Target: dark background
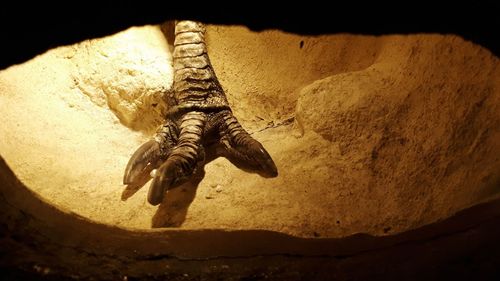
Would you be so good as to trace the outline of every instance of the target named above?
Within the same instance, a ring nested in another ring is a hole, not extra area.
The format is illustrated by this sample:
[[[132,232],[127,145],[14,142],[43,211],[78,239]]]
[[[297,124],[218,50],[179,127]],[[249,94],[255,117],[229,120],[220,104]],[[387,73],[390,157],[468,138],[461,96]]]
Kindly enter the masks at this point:
[[[146,1],[120,1],[95,3],[80,1],[71,1],[55,4],[18,2],[0,7],[0,33],[2,53],[0,63],[0,69],[25,61],[53,47],[75,43],[83,40],[112,34],[132,26],[161,23],[173,19],[191,19],[218,24],[234,24],[247,25],[251,30],[277,29],[300,34],[321,34],[346,33],[380,35],[385,34],[436,33],[445,34],[456,34],[483,46],[499,56],[500,48],[499,16],[500,12],[498,1],[489,1],[485,3],[443,3],[437,0],[432,3],[412,1],[402,1],[390,4],[373,1],[366,3],[351,1],[304,1],[298,4],[253,1],[249,2],[237,1],[216,5],[207,1],[201,4],[185,1],[164,1],[159,4]]]

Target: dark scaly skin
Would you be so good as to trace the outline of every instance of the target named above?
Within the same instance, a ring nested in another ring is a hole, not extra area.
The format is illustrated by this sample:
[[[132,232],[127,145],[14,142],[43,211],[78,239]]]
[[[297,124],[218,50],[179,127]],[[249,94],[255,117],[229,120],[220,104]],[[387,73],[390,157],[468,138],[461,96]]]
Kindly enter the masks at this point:
[[[261,144],[250,136],[242,127],[232,113],[223,90],[211,65],[207,52],[204,37],[205,28],[201,23],[190,21],[181,21],[176,23],[173,58],[174,72],[173,95],[166,97],[170,108],[164,123],[157,132],[154,138],[138,148],[129,161],[125,171],[123,184],[134,184],[155,170],[148,194],[149,204],[156,205],[162,202],[165,192],[186,182],[193,174],[200,163],[204,163],[205,149],[214,146],[222,147],[217,154],[245,163],[253,169],[268,177],[276,177],[278,173],[276,166],[268,153]]]

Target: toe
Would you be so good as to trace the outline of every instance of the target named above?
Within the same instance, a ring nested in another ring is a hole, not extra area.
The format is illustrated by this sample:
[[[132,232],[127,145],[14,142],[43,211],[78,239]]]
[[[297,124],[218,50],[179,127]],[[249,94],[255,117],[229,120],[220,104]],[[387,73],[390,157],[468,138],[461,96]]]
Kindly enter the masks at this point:
[[[130,159],[126,167],[123,179],[123,184],[131,184],[138,181],[146,175],[149,174],[156,164],[159,159],[159,154],[160,150],[159,145],[156,141],[150,140],[139,147],[134,153]]]
[[[276,177],[278,174],[278,170],[274,162],[269,154],[259,142],[259,146],[255,151],[255,159],[259,166],[262,172],[267,176],[272,177]]]

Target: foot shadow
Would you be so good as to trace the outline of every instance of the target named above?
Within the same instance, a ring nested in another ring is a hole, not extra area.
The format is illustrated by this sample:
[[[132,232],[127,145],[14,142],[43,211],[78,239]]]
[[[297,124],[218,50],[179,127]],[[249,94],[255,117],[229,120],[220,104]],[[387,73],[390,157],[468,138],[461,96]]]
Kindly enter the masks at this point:
[[[227,159],[238,168],[250,173],[256,173],[267,178],[268,176],[262,173],[254,167],[250,166],[245,162],[226,154],[222,146],[216,145],[210,145],[205,150],[205,163],[199,166],[190,181],[176,188],[167,191],[163,200],[152,219],[152,228],[171,227],[179,227],[184,223],[189,207],[195,198],[198,186],[205,176],[204,166],[219,157],[224,157]]]
[[[264,177],[268,177],[246,163],[241,161],[226,154],[220,146],[211,146],[205,150],[205,163],[199,166],[189,181],[179,186],[167,191],[162,202],[153,216],[152,223],[152,228],[173,227],[180,227],[185,221],[189,207],[195,198],[198,186],[205,176],[205,165],[219,157],[224,157],[238,168],[250,173],[256,173]],[[147,183],[151,178],[148,173],[135,184],[129,185],[122,191],[122,200],[125,201],[133,195]]]
[[[152,228],[167,227],[180,227],[185,220],[188,209],[195,197],[198,186],[201,181],[205,176],[204,165],[197,169],[197,170],[189,181],[179,186],[167,191],[155,214],[152,219]],[[149,174],[145,174],[138,182],[126,186],[121,195],[121,200],[125,201],[132,196],[152,179]]]
[[[205,177],[204,165],[199,171],[195,173],[189,181],[180,186],[167,191],[162,201],[152,219],[152,228],[171,227],[179,227],[184,223],[189,207],[195,198],[196,192],[200,182]]]

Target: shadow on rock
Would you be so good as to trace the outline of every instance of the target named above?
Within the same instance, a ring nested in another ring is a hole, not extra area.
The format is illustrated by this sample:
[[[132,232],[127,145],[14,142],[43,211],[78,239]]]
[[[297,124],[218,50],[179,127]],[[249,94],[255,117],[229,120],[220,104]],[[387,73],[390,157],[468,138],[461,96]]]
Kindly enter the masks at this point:
[[[167,191],[163,199],[163,200],[152,219],[152,228],[169,227],[178,227],[182,225],[186,218],[188,209],[195,197],[198,186],[206,174],[203,168],[194,174],[190,181],[180,186]]]
[[[152,228],[171,227],[180,227],[185,221],[189,207],[195,198],[197,189],[200,183],[203,179],[205,175],[204,166],[219,157],[219,155],[226,158],[238,168],[250,173],[257,173],[266,178],[266,175],[258,172],[258,170],[243,161],[236,159],[226,154],[218,145],[209,145],[205,151],[205,163],[200,163],[192,177],[189,181],[177,187],[171,189],[167,191],[152,220]],[[124,201],[132,196],[147,183],[151,178],[149,174],[145,173],[143,178],[134,184],[127,185],[122,194],[121,199]]]

